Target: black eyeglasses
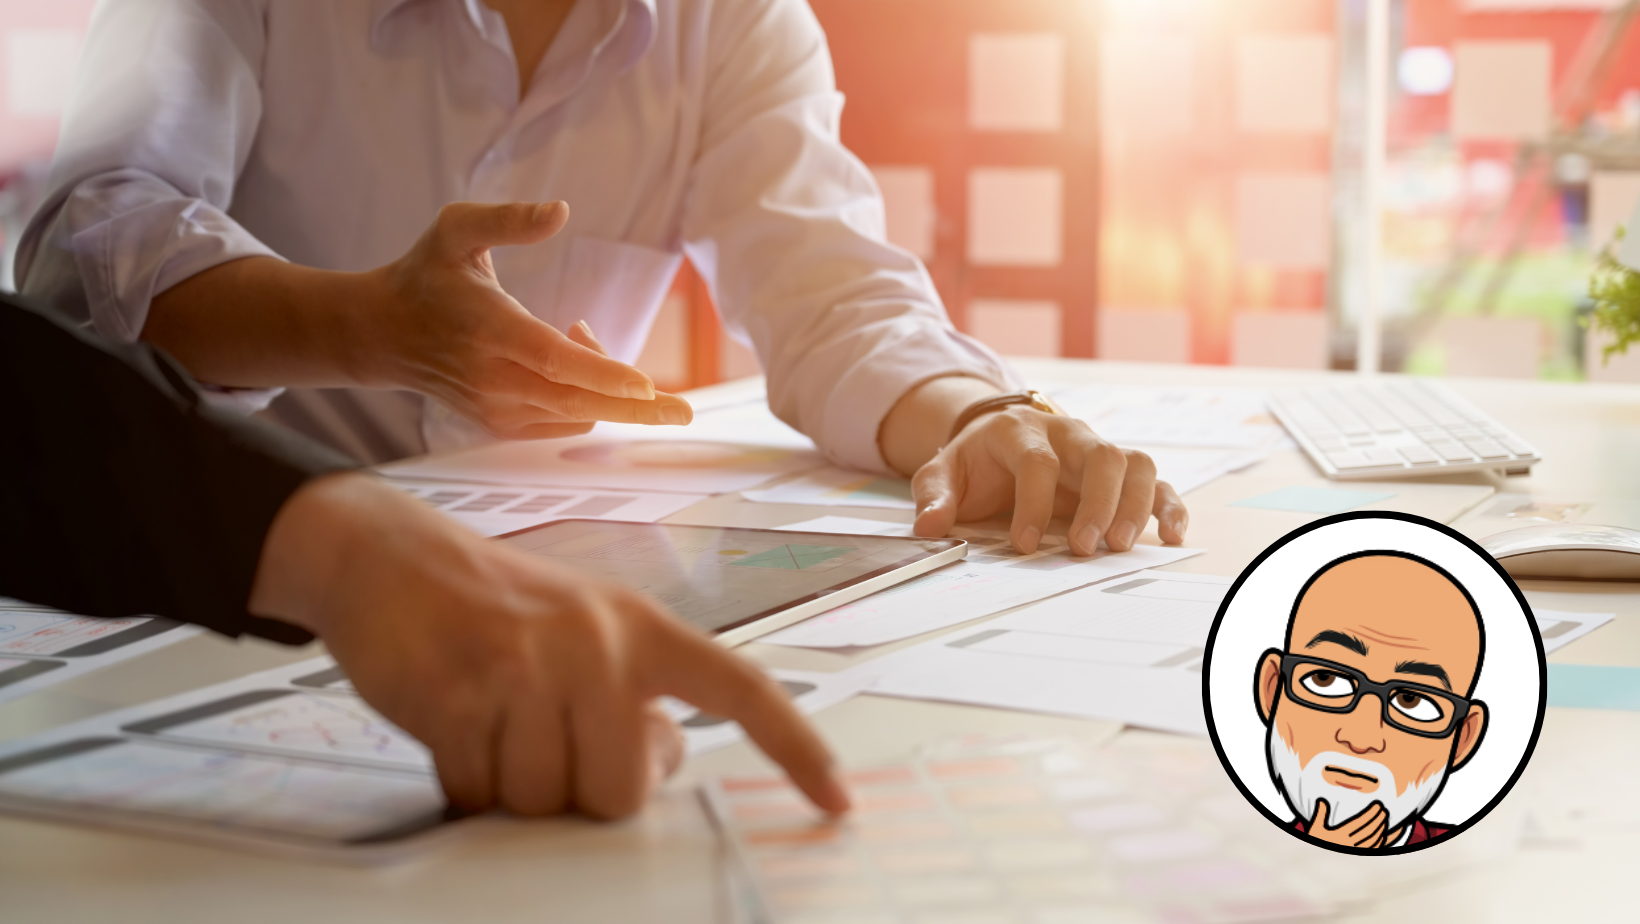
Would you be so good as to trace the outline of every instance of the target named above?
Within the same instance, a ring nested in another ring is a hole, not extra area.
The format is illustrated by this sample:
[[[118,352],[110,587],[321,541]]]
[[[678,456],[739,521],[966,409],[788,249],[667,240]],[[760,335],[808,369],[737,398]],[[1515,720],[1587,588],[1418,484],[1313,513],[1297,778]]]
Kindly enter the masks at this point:
[[[1370,693],[1380,698],[1384,722],[1415,735],[1432,738],[1446,738],[1470,709],[1472,701],[1435,687],[1398,680],[1386,683],[1375,683],[1359,670],[1327,660],[1302,655],[1282,654],[1281,671],[1290,698],[1306,707],[1329,713],[1346,713],[1353,710],[1363,695]]]

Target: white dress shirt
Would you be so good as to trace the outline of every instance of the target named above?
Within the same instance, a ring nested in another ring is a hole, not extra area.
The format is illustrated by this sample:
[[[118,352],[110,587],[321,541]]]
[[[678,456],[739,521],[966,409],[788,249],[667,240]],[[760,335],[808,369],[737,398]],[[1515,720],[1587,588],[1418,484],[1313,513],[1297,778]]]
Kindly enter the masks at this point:
[[[563,331],[584,317],[617,359],[634,361],[684,253],[704,275],[729,332],[753,345],[767,373],[770,408],[844,466],[883,470],[876,430],[893,403],[923,379],[964,372],[1009,387],[1014,378],[992,351],[952,329],[927,272],[914,256],[885,242],[883,203],[869,172],[838,140],[841,109],[823,32],[803,0],[578,0],[520,102],[516,64],[502,18],[478,0],[103,0],[95,12],[53,167],[50,194],[22,242],[18,261],[23,288],[113,338],[138,338],[153,295],[214,265],[255,254],[345,272],[374,268],[402,256],[445,203],[567,200],[573,213],[567,230],[543,244],[494,251],[499,281],[533,314]],[[428,449],[444,449],[487,438],[476,428],[428,400],[420,425]],[[275,392],[239,392],[235,400],[253,410]]]

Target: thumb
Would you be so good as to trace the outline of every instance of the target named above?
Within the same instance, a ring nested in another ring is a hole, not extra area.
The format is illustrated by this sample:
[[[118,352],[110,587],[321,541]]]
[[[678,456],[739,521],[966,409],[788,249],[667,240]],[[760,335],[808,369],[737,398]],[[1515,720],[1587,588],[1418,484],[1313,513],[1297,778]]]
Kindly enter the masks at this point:
[[[959,473],[955,471],[955,452],[941,452],[917,471],[912,480],[913,497],[918,511],[913,530],[915,535],[933,538],[942,538],[949,534],[957,519],[957,506]]]
[[[1315,811],[1314,817],[1311,821],[1310,830],[1312,833],[1326,828],[1329,809],[1328,802],[1324,799],[1319,799]]]
[[[464,254],[500,246],[535,244],[553,236],[566,225],[569,213],[568,205],[561,201],[544,203],[513,203],[505,204],[453,203],[442,208],[435,223],[435,239],[442,249]]]

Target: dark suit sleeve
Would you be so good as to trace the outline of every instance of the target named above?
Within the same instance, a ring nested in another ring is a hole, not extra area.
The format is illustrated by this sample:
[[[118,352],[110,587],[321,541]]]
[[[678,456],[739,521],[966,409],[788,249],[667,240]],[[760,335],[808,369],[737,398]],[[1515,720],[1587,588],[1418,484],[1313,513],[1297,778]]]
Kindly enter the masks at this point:
[[[319,474],[357,467],[351,459],[261,422],[217,412],[202,403],[192,381],[166,356],[143,344],[110,344],[9,297],[0,296],[0,533],[0,595],[97,617],[152,615],[199,624],[232,636],[247,633],[296,644],[312,639],[304,630],[251,615],[246,608],[264,537],[281,505],[303,482]]]

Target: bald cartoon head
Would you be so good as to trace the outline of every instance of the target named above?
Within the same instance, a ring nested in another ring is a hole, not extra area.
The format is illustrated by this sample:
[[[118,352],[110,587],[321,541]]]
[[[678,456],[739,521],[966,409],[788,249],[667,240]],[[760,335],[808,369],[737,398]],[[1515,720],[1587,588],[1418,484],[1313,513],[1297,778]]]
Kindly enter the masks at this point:
[[[1406,843],[1416,828],[1424,838],[1432,836],[1419,819],[1438,795],[1448,773],[1462,766],[1477,749],[1486,723],[1486,705],[1471,699],[1484,659],[1484,628],[1470,595],[1446,571],[1415,557],[1393,552],[1370,552],[1339,559],[1320,570],[1301,591],[1289,619],[1285,648],[1264,653],[1254,675],[1256,704],[1267,727],[1270,773],[1309,836],[1354,848],[1394,847]]]

